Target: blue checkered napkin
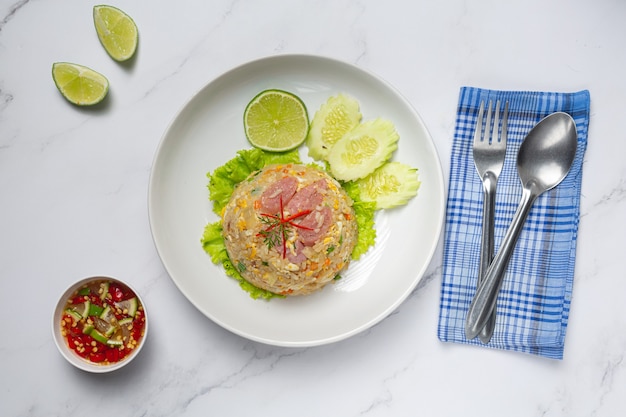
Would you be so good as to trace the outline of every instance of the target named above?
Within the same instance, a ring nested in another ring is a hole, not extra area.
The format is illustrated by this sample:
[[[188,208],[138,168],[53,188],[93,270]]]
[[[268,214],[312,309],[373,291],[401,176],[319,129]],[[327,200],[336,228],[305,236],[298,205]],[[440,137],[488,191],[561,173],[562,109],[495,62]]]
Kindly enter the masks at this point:
[[[477,286],[482,219],[482,185],[475,168],[472,153],[473,134],[481,100],[509,101],[508,134],[506,161],[498,182],[496,198],[495,233],[495,250],[497,251],[518,206],[522,191],[516,167],[517,152],[524,137],[539,120],[554,112],[562,111],[570,114],[575,120],[578,136],[578,148],[573,167],[563,182],[554,189],[543,194],[536,200],[529,214],[511,259],[498,297],[496,327],[489,347],[524,352],[557,359],[562,359],[573,285],[583,157],[586,148],[589,117],[590,96],[588,90],[572,93],[498,91],[467,87],[461,88],[452,150],[444,243],[443,271],[438,336],[441,341],[483,345],[478,338],[470,341],[465,338],[464,329],[465,318]]]

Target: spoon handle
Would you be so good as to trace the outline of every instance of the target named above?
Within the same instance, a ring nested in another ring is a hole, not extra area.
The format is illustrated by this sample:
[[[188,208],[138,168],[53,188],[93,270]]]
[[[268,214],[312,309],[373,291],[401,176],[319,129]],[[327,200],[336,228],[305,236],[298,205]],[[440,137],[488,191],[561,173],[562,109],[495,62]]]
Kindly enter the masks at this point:
[[[495,306],[499,290],[510,259],[525,221],[532,206],[538,194],[525,187],[523,191],[521,200],[510,226],[506,233],[499,250],[485,274],[470,305],[465,324],[465,334],[468,339],[474,339],[481,331],[491,316]]]

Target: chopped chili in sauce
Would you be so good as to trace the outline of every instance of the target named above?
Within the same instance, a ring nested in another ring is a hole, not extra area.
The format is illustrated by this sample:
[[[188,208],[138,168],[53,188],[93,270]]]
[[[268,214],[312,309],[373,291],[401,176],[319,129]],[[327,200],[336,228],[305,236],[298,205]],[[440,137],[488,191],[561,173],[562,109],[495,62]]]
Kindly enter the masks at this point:
[[[86,284],[71,295],[66,303],[60,324],[61,332],[65,339],[69,348],[87,361],[104,365],[113,364],[125,359],[139,344],[145,332],[145,314],[143,306],[134,292],[126,286],[116,281],[104,279],[97,279]]]

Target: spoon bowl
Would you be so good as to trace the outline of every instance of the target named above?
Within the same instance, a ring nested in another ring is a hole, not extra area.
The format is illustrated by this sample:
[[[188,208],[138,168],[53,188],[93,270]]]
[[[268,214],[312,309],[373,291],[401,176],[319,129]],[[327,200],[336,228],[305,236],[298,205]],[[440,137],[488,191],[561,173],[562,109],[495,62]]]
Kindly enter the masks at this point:
[[[520,147],[517,158],[517,167],[521,182],[524,187],[529,186],[534,182],[542,193],[553,188],[561,182],[568,173],[575,156],[577,141],[576,127],[572,118],[566,113],[558,112],[550,115],[543,119],[530,131]]]
[[[523,189],[520,203],[502,242],[499,250],[488,269],[470,305],[465,324],[465,334],[468,339],[473,339],[478,335],[486,323],[495,307],[499,290],[510,259],[528,214],[536,198],[543,193],[557,186],[567,175],[573,163],[577,147],[577,132],[573,119],[567,113],[557,112],[542,119],[528,134],[519,149],[517,160],[517,168]]]

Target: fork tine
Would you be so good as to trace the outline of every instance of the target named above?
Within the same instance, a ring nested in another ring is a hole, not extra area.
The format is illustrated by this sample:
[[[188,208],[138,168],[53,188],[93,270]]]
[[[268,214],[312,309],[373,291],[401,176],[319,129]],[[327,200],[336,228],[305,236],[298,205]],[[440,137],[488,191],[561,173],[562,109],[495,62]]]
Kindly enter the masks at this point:
[[[499,115],[500,104],[500,100],[497,100],[496,102],[494,118],[493,119],[493,131],[490,136],[490,143],[495,144],[493,143],[497,144],[499,141],[498,137],[499,125],[500,118]]]
[[[505,146],[507,141],[508,125],[508,118],[509,102],[507,101],[506,100],[502,118],[501,139],[501,141]]]
[[[477,118],[477,122],[474,134],[474,144],[476,144],[481,141],[482,135],[483,111],[484,113],[484,101],[481,101]]]
[[[489,100],[489,102],[485,124],[484,137],[485,144],[489,144],[490,142],[491,132],[492,104],[492,100]]]

